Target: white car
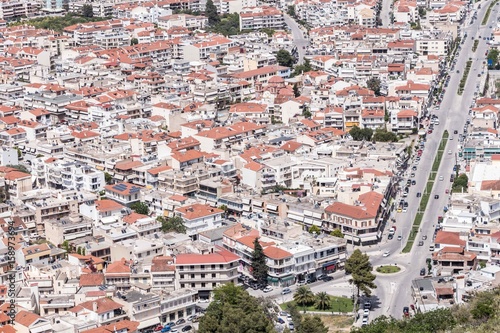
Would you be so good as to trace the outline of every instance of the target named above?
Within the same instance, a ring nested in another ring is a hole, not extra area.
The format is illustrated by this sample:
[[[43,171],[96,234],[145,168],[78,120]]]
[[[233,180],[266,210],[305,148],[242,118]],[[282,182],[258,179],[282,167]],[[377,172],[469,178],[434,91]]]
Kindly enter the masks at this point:
[[[362,321],[362,325],[367,325],[368,323],[368,317],[364,317]]]
[[[267,293],[272,291],[274,289],[270,286],[268,286],[264,288],[263,291],[263,292]]]
[[[383,253],[383,257],[388,257],[390,255],[390,251],[386,251]]]
[[[402,210],[403,213],[406,213],[407,211],[407,207],[404,207]]]
[[[369,309],[364,309],[363,316],[364,317],[368,317],[370,312]]]
[[[443,181],[444,177],[443,176],[439,176],[439,180],[442,181]]]

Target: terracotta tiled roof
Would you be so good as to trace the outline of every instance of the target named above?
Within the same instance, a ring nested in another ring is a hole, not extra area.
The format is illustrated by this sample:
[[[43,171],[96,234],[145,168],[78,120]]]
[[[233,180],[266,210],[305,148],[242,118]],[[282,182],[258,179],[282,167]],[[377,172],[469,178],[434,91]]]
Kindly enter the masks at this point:
[[[82,274],[80,277],[79,283],[80,287],[87,286],[100,286],[104,284],[104,274],[96,273],[93,273],[89,274]]]
[[[176,255],[175,263],[176,265],[197,264],[222,264],[237,261],[239,261],[240,257],[228,251],[223,249],[219,249],[213,253],[206,254],[186,253]]]

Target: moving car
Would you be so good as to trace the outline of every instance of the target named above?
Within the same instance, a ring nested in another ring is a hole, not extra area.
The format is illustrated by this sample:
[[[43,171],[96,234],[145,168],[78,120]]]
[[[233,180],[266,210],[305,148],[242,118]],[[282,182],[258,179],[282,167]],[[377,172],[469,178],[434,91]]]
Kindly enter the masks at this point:
[[[439,199],[439,195],[436,194],[434,197],[434,199]]]
[[[420,276],[425,276],[426,272],[425,268],[422,268],[420,271]]]
[[[387,257],[390,256],[390,251],[386,251],[383,253],[383,257]]]
[[[293,291],[289,288],[284,288],[281,293],[283,295],[285,295],[290,293]]]
[[[272,291],[274,289],[270,286],[266,286],[263,290],[264,293],[267,293]]]

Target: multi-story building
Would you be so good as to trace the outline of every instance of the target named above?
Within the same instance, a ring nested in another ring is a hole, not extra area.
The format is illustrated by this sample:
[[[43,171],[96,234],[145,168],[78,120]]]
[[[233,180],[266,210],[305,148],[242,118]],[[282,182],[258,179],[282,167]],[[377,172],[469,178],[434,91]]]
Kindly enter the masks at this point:
[[[84,217],[77,214],[74,214],[67,217],[57,219],[53,219],[44,221],[46,238],[49,241],[53,244],[61,244],[65,241],[71,241],[74,239],[92,235],[92,220]]]
[[[211,248],[208,253],[179,253],[175,258],[176,281],[177,287],[182,289],[186,288],[191,289],[198,290],[198,296],[201,298],[209,298],[212,290],[217,287],[229,283],[236,283],[238,275],[239,262],[240,258],[227,250],[219,248]]]
[[[179,215],[183,219],[186,230],[186,234],[195,239],[197,238],[197,234],[200,232],[216,228],[222,226],[222,216],[224,212],[222,209],[216,208],[206,205],[197,203],[191,205],[180,207],[175,210],[177,215]]]
[[[240,13],[240,30],[256,30],[265,28],[278,29],[282,29],[285,23],[284,22],[283,13],[279,10],[273,7],[265,6],[245,8]]]
[[[18,0],[12,1],[0,1],[0,19],[8,21],[23,17],[32,17],[39,8],[37,3],[24,0]]]
[[[386,203],[383,195],[379,193],[371,191],[359,196],[354,205],[347,204],[342,202],[336,202],[326,208],[325,211],[326,216],[322,227],[328,230],[340,229],[345,236],[347,240],[353,243],[358,243],[365,244],[376,243],[379,239],[380,233],[381,217]]]

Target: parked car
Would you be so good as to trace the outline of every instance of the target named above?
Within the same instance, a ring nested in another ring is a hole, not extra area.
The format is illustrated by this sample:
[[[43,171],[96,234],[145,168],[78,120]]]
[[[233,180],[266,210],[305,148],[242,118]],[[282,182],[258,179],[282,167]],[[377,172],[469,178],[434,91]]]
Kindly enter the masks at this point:
[[[192,315],[188,317],[187,320],[188,321],[193,321],[196,317],[196,315]]]
[[[181,330],[183,332],[188,332],[192,330],[194,328],[190,325],[188,325],[184,326]]]
[[[364,304],[364,309],[368,309],[370,310],[372,306],[372,305],[371,301],[366,301]]]
[[[332,281],[334,278],[330,276],[326,276],[323,280],[325,282]]]
[[[425,276],[426,272],[425,268],[422,268],[420,271],[420,276]]]
[[[285,295],[290,293],[293,291],[289,288],[284,288],[281,293],[283,295]]]
[[[280,317],[278,317],[278,323],[281,324],[285,324],[285,321]]]
[[[263,290],[264,293],[267,293],[272,291],[274,289],[270,286],[266,286]]]
[[[186,323],[186,320],[182,318],[178,320],[177,320],[175,324],[176,326],[179,325]]]

